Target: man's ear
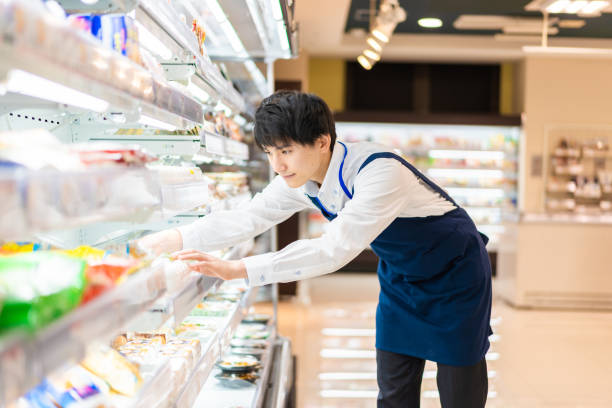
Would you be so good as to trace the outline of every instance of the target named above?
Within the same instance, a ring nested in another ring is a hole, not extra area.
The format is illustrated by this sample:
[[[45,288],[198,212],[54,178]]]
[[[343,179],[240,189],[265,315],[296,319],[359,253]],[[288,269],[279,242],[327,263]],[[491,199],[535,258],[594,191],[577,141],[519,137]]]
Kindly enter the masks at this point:
[[[322,134],[317,140],[317,147],[321,150],[319,151],[325,152],[330,150],[331,138],[332,137],[328,134]]]

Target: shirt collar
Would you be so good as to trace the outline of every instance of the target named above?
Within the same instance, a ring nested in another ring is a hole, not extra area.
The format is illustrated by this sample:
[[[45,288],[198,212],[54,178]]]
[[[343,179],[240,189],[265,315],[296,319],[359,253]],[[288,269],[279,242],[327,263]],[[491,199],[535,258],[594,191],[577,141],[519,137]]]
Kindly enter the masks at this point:
[[[335,143],[330,162],[322,184],[320,189],[316,182],[310,180],[306,182],[304,186],[302,187],[304,192],[308,195],[314,197],[321,195],[325,196],[333,191],[333,189],[337,187],[339,169],[344,156],[344,147],[338,142]]]

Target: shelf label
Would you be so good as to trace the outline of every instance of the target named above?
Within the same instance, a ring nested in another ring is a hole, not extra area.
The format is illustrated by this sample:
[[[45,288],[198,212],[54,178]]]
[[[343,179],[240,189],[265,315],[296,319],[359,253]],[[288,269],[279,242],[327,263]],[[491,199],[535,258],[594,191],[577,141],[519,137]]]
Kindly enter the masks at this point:
[[[234,140],[228,139],[226,143],[227,150],[227,154],[232,157],[242,160],[248,160],[249,157],[248,146],[245,144]]]
[[[225,155],[225,146],[224,139],[225,138],[207,133],[205,135],[205,142],[206,150],[208,153],[220,155]]]

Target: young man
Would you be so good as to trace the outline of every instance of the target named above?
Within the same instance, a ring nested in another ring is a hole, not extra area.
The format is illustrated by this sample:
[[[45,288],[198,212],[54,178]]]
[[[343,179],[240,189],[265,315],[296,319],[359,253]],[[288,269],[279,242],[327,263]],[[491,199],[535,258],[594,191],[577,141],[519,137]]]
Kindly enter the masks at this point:
[[[278,176],[260,193],[240,209],[215,213],[191,225],[145,237],[139,243],[159,253],[180,250],[178,258],[198,261],[191,268],[204,274],[224,279],[247,278],[251,286],[304,279],[336,271],[370,245],[380,259],[378,273],[381,289],[376,320],[377,376],[379,388],[378,407],[419,407],[420,389],[425,360],[438,362],[437,381],[443,408],[483,408],[487,395],[487,373],[485,354],[489,347],[491,296],[491,275],[485,237],[478,233],[472,221],[448,194],[387,147],[371,143],[337,143],[333,116],[324,101],[312,94],[280,91],[265,99],[255,113],[255,140],[268,156],[270,164]],[[330,222],[321,238],[297,241],[276,252],[248,257],[238,261],[224,261],[200,252],[228,247],[255,236],[290,217],[294,213],[309,208],[317,208]]]

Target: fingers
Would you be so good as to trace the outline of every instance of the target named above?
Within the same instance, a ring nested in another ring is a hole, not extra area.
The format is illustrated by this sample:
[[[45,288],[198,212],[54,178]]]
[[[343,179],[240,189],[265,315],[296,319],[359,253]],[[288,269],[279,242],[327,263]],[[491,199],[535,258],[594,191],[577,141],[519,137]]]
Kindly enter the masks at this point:
[[[180,260],[212,260],[216,259],[216,258],[202,252],[196,250],[188,249],[189,250],[184,250],[176,252],[171,255],[172,258]]]
[[[188,268],[193,271],[202,274],[206,276],[215,277],[219,277],[223,278],[216,270],[211,264],[212,263],[204,261],[202,262],[193,262],[188,264]]]

